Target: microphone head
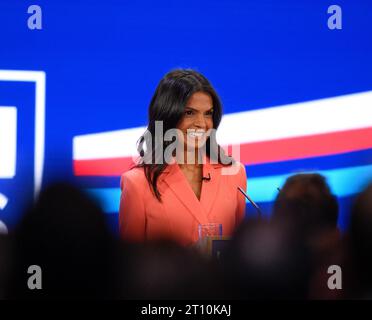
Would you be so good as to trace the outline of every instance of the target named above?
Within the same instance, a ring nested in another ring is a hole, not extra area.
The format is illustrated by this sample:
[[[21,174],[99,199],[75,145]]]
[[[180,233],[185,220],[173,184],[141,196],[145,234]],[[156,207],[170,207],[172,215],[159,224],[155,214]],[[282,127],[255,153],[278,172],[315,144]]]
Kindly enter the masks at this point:
[[[211,180],[210,172],[209,174],[208,172],[208,177],[202,177],[202,180],[206,180],[207,181]]]

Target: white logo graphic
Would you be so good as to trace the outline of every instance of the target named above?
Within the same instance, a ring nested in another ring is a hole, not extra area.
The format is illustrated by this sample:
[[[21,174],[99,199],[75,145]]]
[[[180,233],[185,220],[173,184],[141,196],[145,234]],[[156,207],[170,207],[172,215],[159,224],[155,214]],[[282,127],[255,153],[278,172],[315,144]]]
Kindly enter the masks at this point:
[[[0,81],[15,82],[35,82],[35,115],[34,172],[34,197],[35,199],[41,187],[43,170],[44,156],[45,130],[45,96],[46,76],[44,72],[40,71],[27,71],[5,70],[0,70]],[[13,179],[16,175],[16,162],[17,144],[17,107],[13,106],[0,106],[0,179]],[[10,200],[8,197],[0,192],[0,210],[4,210]],[[0,220],[0,232],[7,229]]]
[[[0,106],[0,178],[12,178],[15,176],[16,160],[16,151],[17,115],[17,111],[16,107],[6,107]]]
[[[6,107],[0,106],[0,178],[12,178],[15,176],[16,160],[16,151],[17,115],[17,109],[14,107]],[[0,210],[4,209],[8,203],[8,198],[4,194],[0,193]],[[7,233],[7,229],[4,223],[0,220],[0,234],[4,234]]]

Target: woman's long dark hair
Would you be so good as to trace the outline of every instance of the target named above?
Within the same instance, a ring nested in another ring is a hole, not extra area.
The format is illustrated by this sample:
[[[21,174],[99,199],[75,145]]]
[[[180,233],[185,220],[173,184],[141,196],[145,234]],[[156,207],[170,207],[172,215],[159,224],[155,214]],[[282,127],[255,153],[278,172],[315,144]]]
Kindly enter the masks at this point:
[[[150,104],[148,113],[149,121],[145,134],[141,136],[138,142],[138,150],[140,154],[140,160],[136,167],[143,167],[146,178],[155,196],[161,202],[161,195],[157,187],[158,178],[167,166],[164,156],[164,150],[174,141],[162,141],[162,150],[155,152],[156,147],[160,145],[156,143],[155,128],[155,121],[163,121],[163,137],[167,130],[176,128],[184,113],[185,106],[192,95],[197,92],[203,92],[209,94],[212,99],[213,105],[213,128],[217,129],[220,123],[222,116],[222,107],[221,102],[216,92],[210,83],[203,75],[196,71],[189,69],[178,69],[172,71],[165,75],[158,85]],[[214,131],[206,142],[206,155],[214,161],[224,165],[234,163],[233,159],[225,155],[222,148],[217,144]],[[150,145],[145,151],[142,145]],[[153,161],[144,161],[144,159],[149,159]],[[161,159],[155,159],[160,155]],[[147,140],[149,135],[151,141]]]

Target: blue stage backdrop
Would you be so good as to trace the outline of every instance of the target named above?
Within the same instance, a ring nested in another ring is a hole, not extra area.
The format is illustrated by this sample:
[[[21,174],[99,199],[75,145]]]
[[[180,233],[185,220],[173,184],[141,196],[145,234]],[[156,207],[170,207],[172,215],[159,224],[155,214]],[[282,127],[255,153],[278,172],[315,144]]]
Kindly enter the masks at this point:
[[[113,229],[117,231],[117,215],[120,193],[120,174],[126,170],[135,152],[135,142],[146,126],[148,104],[159,80],[166,72],[177,67],[194,68],[207,76],[216,88],[223,102],[225,115],[218,135],[219,141],[223,146],[240,145],[240,159],[246,166],[249,195],[269,214],[273,200],[286,177],[296,172],[320,172],[325,175],[341,206],[339,225],[344,231],[347,226],[349,208],[354,196],[372,179],[372,5],[370,0],[337,1],[338,9],[330,8],[331,1],[252,0],[122,1],[117,0],[95,1],[31,1],[3,0],[0,5],[0,219],[10,228],[14,227],[22,215],[22,207],[31,202],[40,188],[60,178],[76,182],[100,200]],[[248,204],[247,215],[254,213]]]

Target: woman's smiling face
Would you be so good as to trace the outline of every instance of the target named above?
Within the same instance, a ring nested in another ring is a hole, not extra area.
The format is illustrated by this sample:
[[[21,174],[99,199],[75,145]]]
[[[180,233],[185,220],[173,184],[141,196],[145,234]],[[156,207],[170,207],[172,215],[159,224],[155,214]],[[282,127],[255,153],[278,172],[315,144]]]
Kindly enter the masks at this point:
[[[213,128],[213,102],[211,97],[209,94],[202,92],[196,92],[191,96],[186,105],[183,116],[176,129],[182,130],[182,134],[179,138],[180,143],[184,143],[185,147],[185,150],[190,150],[203,147],[205,144],[208,137],[208,130]]]

